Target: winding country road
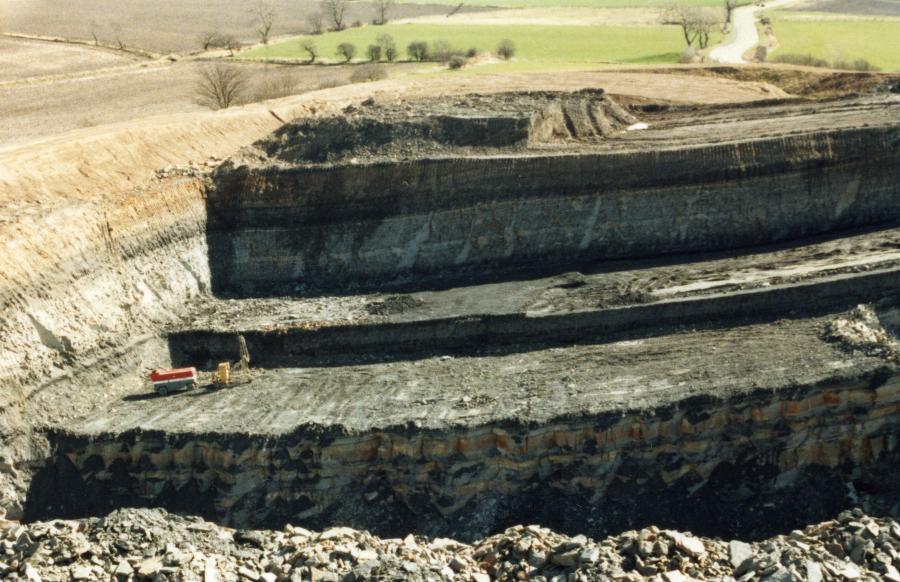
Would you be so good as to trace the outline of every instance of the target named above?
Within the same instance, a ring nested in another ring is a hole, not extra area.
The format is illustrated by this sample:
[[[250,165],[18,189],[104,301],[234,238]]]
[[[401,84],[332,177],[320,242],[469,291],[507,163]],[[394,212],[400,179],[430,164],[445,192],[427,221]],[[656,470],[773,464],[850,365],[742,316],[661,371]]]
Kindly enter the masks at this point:
[[[755,47],[759,42],[759,36],[756,24],[758,11],[783,7],[789,4],[798,2],[798,0],[776,0],[766,3],[763,7],[752,4],[735,9],[732,15],[733,32],[730,38],[724,43],[714,48],[710,53],[710,59],[718,63],[733,64],[744,64],[748,62],[742,58],[744,54]]]

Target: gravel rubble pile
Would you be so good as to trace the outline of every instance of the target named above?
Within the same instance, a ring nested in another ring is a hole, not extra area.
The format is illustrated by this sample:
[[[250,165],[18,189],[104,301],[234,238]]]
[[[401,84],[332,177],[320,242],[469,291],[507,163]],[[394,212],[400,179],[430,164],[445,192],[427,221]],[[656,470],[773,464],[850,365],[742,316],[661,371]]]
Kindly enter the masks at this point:
[[[595,541],[581,535],[569,537],[538,526],[516,526],[471,545],[444,538],[427,539],[410,535],[402,539],[384,539],[343,526],[317,533],[289,525],[282,531],[231,530],[196,518],[174,515],[158,509],[120,509],[102,518],[31,523],[0,522],[0,578],[11,580],[157,580],[214,582],[218,580],[354,582],[372,580],[457,581],[526,580],[560,582],[601,580],[678,582],[688,580],[755,580],[772,582],[850,580],[900,582],[900,524],[894,520],[869,517],[860,510],[842,512],[836,519],[764,541],[752,543],[708,539],[681,532],[650,527]]]

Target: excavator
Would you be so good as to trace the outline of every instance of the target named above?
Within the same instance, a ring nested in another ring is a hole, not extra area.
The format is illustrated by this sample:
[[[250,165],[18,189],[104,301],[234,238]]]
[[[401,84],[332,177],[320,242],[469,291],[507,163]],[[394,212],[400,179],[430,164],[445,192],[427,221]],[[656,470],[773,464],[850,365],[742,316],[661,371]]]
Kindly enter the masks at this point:
[[[239,360],[233,364],[227,361],[218,363],[215,370],[211,372],[210,381],[205,387],[209,390],[216,390],[247,383],[251,380],[250,357],[246,341],[243,335],[238,335],[237,339],[239,354]],[[198,374],[195,366],[186,368],[164,369],[153,369],[150,375],[150,379],[157,393],[163,396],[176,391],[192,390],[199,386]]]

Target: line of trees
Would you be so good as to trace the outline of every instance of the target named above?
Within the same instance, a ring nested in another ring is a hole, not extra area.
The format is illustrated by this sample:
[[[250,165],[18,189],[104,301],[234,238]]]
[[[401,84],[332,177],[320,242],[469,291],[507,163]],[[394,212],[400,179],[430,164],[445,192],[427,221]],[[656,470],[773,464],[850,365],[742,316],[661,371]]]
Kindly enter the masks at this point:
[[[428,61],[446,63],[450,63],[455,60],[457,64],[466,62],[459,60],[474,58],[478,53],[477,49],[471,48],[466,51],[456,49],[448,41],[438,40],[429,44],[427,41],[413,41],[406,46],[406,53],[410,61],[423,62]],[[376,38],[376,43],[368,46],[364,53],[368,61],[375,63],[383,61],[395,62],[399,56],[399,51],[395,40],[388,34],[381,34]],[[300,48],[307,56],[306,64],[312,64],[316,62],[320,54],[314,39],[306,38],[300,41]],[[357,47],[353,43],[345,42],[338,45],[336,55],[341,58],[343,62],[348,63],[358,55]],[[498,45],[496,52],[499,57],[505,60],[512,59],[516,52],[516,47],[512,40],[504,39]]]

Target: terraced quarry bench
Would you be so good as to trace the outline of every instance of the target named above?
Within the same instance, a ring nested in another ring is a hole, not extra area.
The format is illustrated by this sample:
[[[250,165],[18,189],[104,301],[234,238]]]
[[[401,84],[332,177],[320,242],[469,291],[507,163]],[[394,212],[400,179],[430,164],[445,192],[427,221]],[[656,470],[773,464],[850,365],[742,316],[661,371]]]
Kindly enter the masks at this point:
[[[72,389],[97,395],[97,406],[39,426],[23,509],[27,518],[93,514],[124,505],[162,506],[242,527],[352,525],[390,536],[414,532],[473,539],[525,520],[591,536],[651,523],[713,535],[765,536],[828,517],[862,495],[872,508],[889,508],[896,498],[900,405],[897,344],[900,241],[900,99],[880,94],[829,103],[785,103],[736,107],[623,107],[600,90],[479,96],[409,103],[362,102],[333,115],[289,123],[205,174],[178,171],[116,201],[117,212],[96,223],[97,240],[78,240],[83,256],[114,256],[107,266],[29,290],[30,318],[10,326],[22,339],[38,333],[42,347],[19,359],[26,412],[58,405]],[[251,381],[223,391],[156,398],[139,388],[150,366],[192,364],[210,371],[221,360],[234,360],[237,335],[244,335],[251,351]],[[78,314],[50,317],[52,306],[75,297],[100,298]]]

